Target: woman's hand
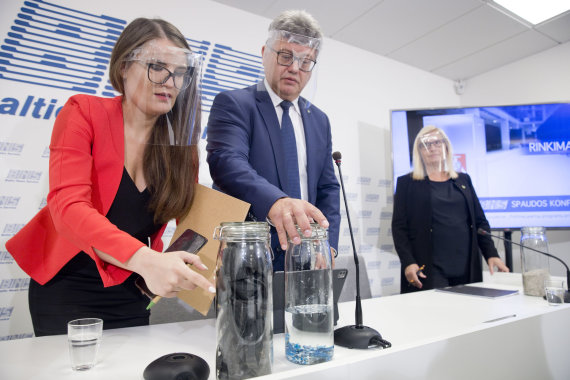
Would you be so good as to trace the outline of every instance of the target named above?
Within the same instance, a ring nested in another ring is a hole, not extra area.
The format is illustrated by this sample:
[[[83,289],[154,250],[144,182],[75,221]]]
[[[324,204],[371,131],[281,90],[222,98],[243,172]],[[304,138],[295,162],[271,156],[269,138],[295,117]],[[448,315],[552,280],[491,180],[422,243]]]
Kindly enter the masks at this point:
[[[410,264],[405,268],[405,272],[404,273],[407,280],[410,285],[415,287],[419,289],[420,289],[424,286],[420,280],[420,276],[422,278],[427,278],[427,276],[421,271],[420,267],[416,264]]]
[[[108,255],[95,249],[96,253],[104,260],[122,268],[130,270],[137,273],[143,277],[148,287],[154,294],[166,297],[175,297],[180,290],[191,290],[199,287],[212,293],[215,293],[215,285],[206,279],[204,276],[193,270],[190,267],[201,270],[205,270],[209,269],[201,262],[199,256],[183,251],[177,251],[161,253],[153,250],[145,246],[136,251],[131,258],[124,263],[122,263]]]
[[[511,271],[509,269],[499,257],[492,257],[487,260],[488,267],[489,265],[489,269],[491,276],[494,272],[494,268],[496,267],[500,272],[507,272]]]

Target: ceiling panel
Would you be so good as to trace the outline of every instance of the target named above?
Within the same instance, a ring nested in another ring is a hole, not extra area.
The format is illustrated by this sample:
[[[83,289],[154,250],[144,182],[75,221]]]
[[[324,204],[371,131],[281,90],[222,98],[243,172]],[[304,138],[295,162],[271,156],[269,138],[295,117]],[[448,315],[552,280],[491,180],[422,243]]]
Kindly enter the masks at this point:
[[[269,18],[273,18],[285,9],[304,9],[312,15],[318,20],[324,35],[331,37],[340,29],[353,22],[364,14],[365,14],[382,2],[382,0],[325,0],[278,0],[273,2],[271,6],[265,12]]]
[[[265,15],[266,10],[274,4],[278,0],[213,0],[216,2],[223,4],[259,15]],[[287,7],[283,9],[288,9]]]
[[[528,30],[509,39],[498,43],[446,65],[433,71],[436,74],[452,79],[457,80],[472,77],[493,69],[521,59],[557,45],[555,42],[534,30]]]
[[[466,79],[515,61],[570,40],[570,11],[534,27],[516,17],[511,16],[493,6],[491,0],[214,0],[221,3],[271,19],[285,9],[305,9],[319,21],[325,36],[451,79]]]
[[[570,41],[570,11],[562,15],[537,26],[536,29],[560,43],[562,43]]]
[[[421,0],[386,0],[361,17],[355,22],[332,34],[332,38],[379,54],[385,55],[429,33],[474,9],[483,6],[479,0],[433,0],[429,1]]]
[[[454,61],[523,32],[528,29],[523,25],[507,16],[488,7],[480,7],[451,22],[415,41],[388,55],[392,58],[424,69],[428,71],[432,71]]]

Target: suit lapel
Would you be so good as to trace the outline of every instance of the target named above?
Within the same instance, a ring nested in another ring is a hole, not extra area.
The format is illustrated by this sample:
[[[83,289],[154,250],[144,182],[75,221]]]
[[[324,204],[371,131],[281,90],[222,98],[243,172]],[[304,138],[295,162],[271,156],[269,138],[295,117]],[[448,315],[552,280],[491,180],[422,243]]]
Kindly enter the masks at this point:
[[[265,89],[263,82],[257,83],[256,94],[256,104],[268,133],[276,165],[278,177],[280,182],[280,188],[284,190],[284,184],[287,184],[285,161],[284,153],[282,149],[281,140],[281,134],[280,125],[273,104],[269,95]]]

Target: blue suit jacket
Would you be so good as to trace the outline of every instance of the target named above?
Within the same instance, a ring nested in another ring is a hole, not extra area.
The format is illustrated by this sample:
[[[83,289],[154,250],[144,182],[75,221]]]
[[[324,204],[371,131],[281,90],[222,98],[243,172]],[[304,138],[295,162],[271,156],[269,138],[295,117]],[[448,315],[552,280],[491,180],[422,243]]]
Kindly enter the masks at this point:
[[[274,202],[287,195],[282,189],[287,182],[285,162],[286,158],[282,150],[280,126],[275,109],[262,82],[244,89],[222,92],[215,97],[210,113],[207,129],[207,161],[215,187],[226,193],[251,204],[250,219],[264,221]],[[339,185],[335,175],[331,156],[332,144],[330,124],[327,115],[311,104],[308,108],[306,99],[299,98],[299,105],[303,122],[307,152],[308,201],[320,209],[329,221],[329,241],[332,247],[337,249],[340,220],[340,200]],[[283,270],[283,253],[279,247],[276,233],[272,234],[272,246],[275,258],[274,263],[274,270]]]

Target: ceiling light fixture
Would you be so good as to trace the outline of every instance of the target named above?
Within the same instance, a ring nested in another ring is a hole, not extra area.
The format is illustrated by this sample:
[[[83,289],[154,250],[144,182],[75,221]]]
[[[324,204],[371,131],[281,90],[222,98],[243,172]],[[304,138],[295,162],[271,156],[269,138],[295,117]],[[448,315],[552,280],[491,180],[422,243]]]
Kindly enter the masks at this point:
[[[492,1],[504,9],[521,18],[535,25],[554,17],[567,11],[570,10],[570,0],[494,0]]]

